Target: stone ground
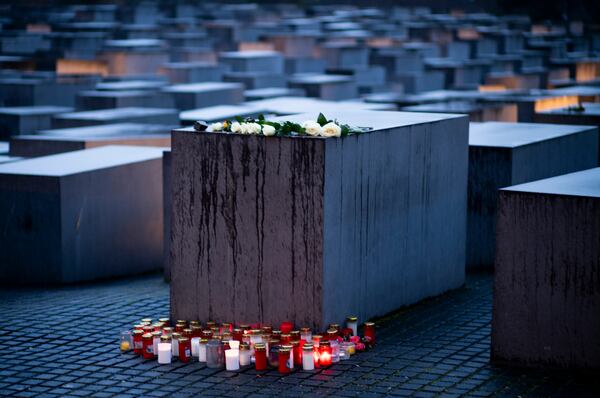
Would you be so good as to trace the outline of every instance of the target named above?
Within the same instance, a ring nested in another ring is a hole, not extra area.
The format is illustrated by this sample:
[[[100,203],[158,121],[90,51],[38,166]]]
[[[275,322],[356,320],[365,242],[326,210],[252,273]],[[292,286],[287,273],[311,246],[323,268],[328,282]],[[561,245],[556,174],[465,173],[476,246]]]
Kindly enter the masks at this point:
[[[464,288],[403,310],[379,322],[378,333],[379,344],[373,351],[356,355],[351,359],[315,373],[299,371],[281,378],[275,370],[259,376],[251,369],[236,373],[208,369],[196,362],[188,364],[177,363],[160,367],[155,361],[147,362],[130,354],[121,354],[118,347],[119,332],[143,317],[159,317],[168,315],[168,287],[159,276],[153,276],[67,288],[0,291],[0,396],[43,396],[140,397],[218,395],[234,396],[295,395],[375,396],[383,394],[420,397],[441,396],[533,396],[600,397],[600,382],[586,380],[581,376],[503,368],[489,365],[492,277],[488,274],[471,274]]]

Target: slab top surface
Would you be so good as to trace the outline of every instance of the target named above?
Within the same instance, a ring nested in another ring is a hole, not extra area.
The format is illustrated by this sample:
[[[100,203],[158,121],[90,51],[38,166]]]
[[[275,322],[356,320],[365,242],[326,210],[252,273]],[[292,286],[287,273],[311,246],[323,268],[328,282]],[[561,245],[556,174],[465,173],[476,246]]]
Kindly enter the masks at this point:
[[[276,98],[266,99],[255,101],[250,101],[243,104],[267,110],[268,112],[280,115],[287,115],[302,112],[320,112],[366,110],[394,110],[396,106],[386,103],[371,103],[343,101],[330,101],[313,98],[303,97],[280,97]]]
[[[23,116],[34,115],[50,115],[60,113],[70,112],[74,109],[68,107],[50,106],[26,106],[24,107],[6,107],[0,108],[0,114],[15,115]]]
[[[563,108],[538,112],[544,114],[554,114],[569,115],[596,116],[600,116],[600,103],[583,103],[584,110],[582,111],[573,110],[569,108]]]
[[[96,84],[96,88],[99,90],[122,90],[153,89],[158,89],[167,85],[167,83],[162,81],[133,80],[129,80],[125,81],[104,82]]]
[[[223,52],[218,56],[225,58],[253,59],[253,58],[276,57],[280,57],[281,53],[274,51],[233,51],[229,52]]]
[[[165,92],[171,92],[194,93],[199,92],[206,92],[238,88],[243,89],[244,85],[240,83],[218,82],[207,82],[203,83],[178,84],[163,88]]]
[[[117,119],[131,117],[138,117],[158,115],[171,114],[176,112],[174,109],[160,108],[127,107],[125,108],[106,109],[100,110],[86,111],[66,113],[56,116],[58,118],[65,119],[88,120],[104,120]]]
[[[552,124],[530,123],[492,122],[486,122],[484,123],[471,123],[469,134],[469,146],[476,146],[499,147],[512,148],[517,147],[553,139],[592,130],[595,126],[566,125]]]
[[[214,106],[180,112],[180,120],[203,120],[208,121],[219,120],[223,120],[237,116],[241,116],[243,117],[250,114],[265,113],[266,111],[254,106],[244,105],[217,105],[219,106]]]
[[[600,167],[577,172],[518,185],[502,189],[503,191],[559,195],[570,196],[578,196],[600,198]]]
[[[4,174],[34,176],[58,177],[82,173],[94,170],[102,169],[155,159],[161,158],[164,151],[169,148],[137,146],[104,146],[104,147],[70,152],[34,158],[0,165],[0,175]]]
[[[170,131],[174,127],[169,125],[134,123],[117,123],[113,124],[109,124],[92,126],[42,130],[38,132],[35,136],[54,137],[65,138],[84,139],[90,137],[116,136],[142,134],[153,133],[165,133]]]
[[[348,76],[342,75],[315,74],[308,74],[306,75],[295,76],[290,79],[290,82],[294,83],[307,84],[322,84],[341,83],[352,82],[353,78]]]
[[[379,111],[361,110],[349,111],[346,109],[340,108],[340,109],[326,112],[325,115],[329,120],[338,120],[339,123],[347,124],[354,127],[368,127],[374,130],[384,130],[413,125],[423,124],[458,118],[466,118],[466,115],[439,114],[431,113],[405,112]],[[276,121],[292,121],[300,124],[307,120],[316,121],[320,111],[303,113],[277,117],[266,119]],[[196,132],[192,127],[186,127],[176,131],[192,132]],[[322,139],[321,137],[302,137],[305,138],[311,138]],[[209,131],[205,134],[212,134]]]

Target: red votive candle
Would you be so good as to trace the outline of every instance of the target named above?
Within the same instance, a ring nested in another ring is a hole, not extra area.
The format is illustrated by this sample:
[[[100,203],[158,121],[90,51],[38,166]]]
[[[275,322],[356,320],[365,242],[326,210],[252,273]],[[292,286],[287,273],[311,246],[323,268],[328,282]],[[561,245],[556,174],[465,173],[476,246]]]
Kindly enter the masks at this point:
[[[284,345],[286,346],[280,346],[278,357],[279,366],[278,367],[279,373],[286,374],[290,373],[293,367],[293,355],[291,351],[290,346]]]
[[[254,345],[255,357],[255,369],[259,371],[266,370],[267,368],[267,364],[266,345],[263,343],[257,343]]]
[[[368,322],[364,323],[364,335],[365,337],[369,337],[371,340],[371,344],[374,344],[376,340],[375,329],[375,324],[372,322]]]
[[[189,338],[185,337],[181,337],[179,340],[178,344],[179,354],[179,360],[185,363],[189,362],[191,357],[191,342]]]
[[[300,342],[301,341],[292,341],[291,344],[293,348],[293,351],[294,365],[302,365],[302,348]]]
[[[291,340],[291,335],[289,334],[284,334],[282,333],[280,337],[280,342],[283,346],[284,345],[290,344]]]
[[[323,367],[327,367],[331,365],[332,363],[332,349],[330,345],[329,341],[322,341],[319,346],[320,356],[319,361],[321,366]]]
[[[143,350],[143,354],[142,354],[144,359],[154,359],[153,346],[153,337],[151,333],[146,333],[142,335]]]
[[[293,329],[293,323],[288,321],[284,322],[282,322],[280,326],[280,331],[281,329],[282,334],[289,334]]]
[[[144,335],[143,330],[137,329],[133,331],[133,341],[134,353],[137,355],[143,355],[143,337],[142,339],[143,333]]]

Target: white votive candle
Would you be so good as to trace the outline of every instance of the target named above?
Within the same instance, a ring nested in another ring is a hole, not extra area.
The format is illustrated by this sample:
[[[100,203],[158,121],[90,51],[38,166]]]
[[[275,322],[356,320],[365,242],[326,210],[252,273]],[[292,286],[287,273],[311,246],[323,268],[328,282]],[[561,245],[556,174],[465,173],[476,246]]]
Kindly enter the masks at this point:
[[[240,342],[236,340],[230,340],[229,343],[230,349],[239,350]]]
[[[240,366],[247,366],[251,364],[251,353],[248,346],[247,345],[240,350]]]
[[[192,357],[198,357],[199,355],[199,349],[200,337],[193,337],[191,340]]]
[[[235,349],[228,349],[230,350],[225,350],[226,368],[227,371],[235,371],[239,370],[240,366],[239,361],[239,350]]]
[[[172,353],[172,357],[178,357],[179,355],[179,350],[178,337],[174,335],[171,342]]]
[[[357,330],[358,320],[356,316],[348,316],[346,320],[346,327],[352,330],[354,336],[356,336],[358,335]]]
[[[198,353],[199,362],[206,362],[207,360],[207,349],[206,342],[202,342],[199,344]]]
[[[161,364],[171,364],[172,354],[171,350],[172,348],[170,343],[159,343],[158,346],[158,363]]]

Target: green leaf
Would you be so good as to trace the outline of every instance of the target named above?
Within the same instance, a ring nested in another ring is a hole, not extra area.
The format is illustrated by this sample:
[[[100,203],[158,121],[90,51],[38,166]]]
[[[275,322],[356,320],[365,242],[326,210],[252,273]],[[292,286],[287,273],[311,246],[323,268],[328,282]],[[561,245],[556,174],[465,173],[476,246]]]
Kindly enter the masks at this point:
[[[319,113],[319,115],[317,119],[317,123],[319,123],[319,125],[323,126],[328,123],[328,119],[321,113]]]
[[[341,136],[343,137],[349,135],[350,131],[350,127],[349,126],[344,124],[344,125],[339,126],[341,127]]]
[[[258,121],[265,121],[265,118],[263,114],[262,113],[258,115]]]
[[[242,123],[243,122],[243,118],[240,116],[235,116],[235,119],[238,123]]]

